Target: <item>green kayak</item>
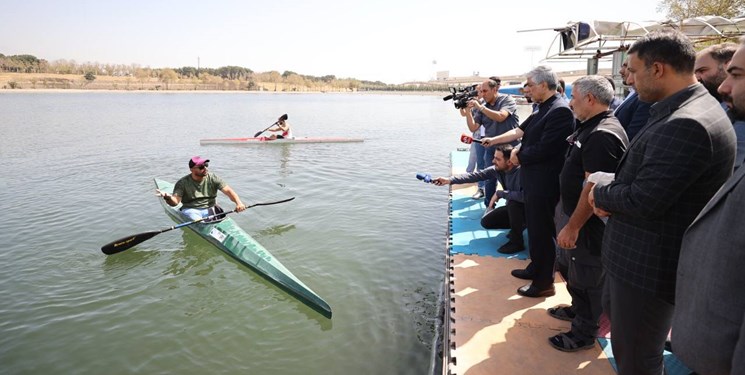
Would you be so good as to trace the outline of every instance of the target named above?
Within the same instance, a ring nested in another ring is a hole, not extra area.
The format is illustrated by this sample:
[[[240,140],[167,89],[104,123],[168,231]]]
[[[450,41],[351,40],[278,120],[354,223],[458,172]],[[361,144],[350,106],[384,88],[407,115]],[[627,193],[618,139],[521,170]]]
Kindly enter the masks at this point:
[[[318,295],[295,276],[268,251],[235,223],[229,216],[220,222],[211,224],[196,224],[185,226],[202,237],[239,262],[245,265],[263,277],[272,282],[327,318],[331,318],[332,312],[330,306]],[[181,215],[177,207],[171,207],[162,200],[160,201],[169,216],[179,224],[190,220]],[[174,184],[161,180],[154,179],[156,186],[160,191],[172,193]]]

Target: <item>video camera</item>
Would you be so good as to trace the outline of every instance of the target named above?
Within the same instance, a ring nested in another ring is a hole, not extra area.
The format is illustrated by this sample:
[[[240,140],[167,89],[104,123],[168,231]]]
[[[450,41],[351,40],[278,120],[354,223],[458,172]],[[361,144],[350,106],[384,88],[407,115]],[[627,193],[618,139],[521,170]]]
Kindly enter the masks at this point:
[[[458,109],[466,108],[469,100],[470,100],[478,95],[477,85],[475,84],[473,85],[458,89],[452,87],[450,88],[451,94],[444,97],[443,100],[445,101],[453,99],[455,108]]]

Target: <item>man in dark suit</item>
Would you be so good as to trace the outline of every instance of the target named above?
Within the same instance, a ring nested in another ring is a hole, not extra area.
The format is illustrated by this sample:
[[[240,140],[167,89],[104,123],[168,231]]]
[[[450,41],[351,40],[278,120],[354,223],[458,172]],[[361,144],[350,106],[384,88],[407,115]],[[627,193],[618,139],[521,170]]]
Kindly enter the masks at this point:
[[[689,39],[678,32],[653,32],[639,39],[629,50],[628,81],[636,87],[640,100],[653,103],[647,125],[638,133],[619,163],[613,182],[605,185],[598,184],[591,192],[590,201],[597,216],[609,217],[603,240],[602,258],[606,273],[606,304],[604,308],[610,317],[612,346],[620,375],[662,374],[664,345],[670,329],[674,307],[676,273],[683,232],[732,172],[735,150],[735,136],[726,114],[719,104],[696,79],[693,73],[695,51]]]
[[[640,101],[637,93],[634,89],[626,98],[615,110],[614,114],[624,128],[630,141],[636,136],[636,135],[646,124],[649,118],[649,110],[651,103]],[[623,85],[634,87],[626,81],[628,74],[626,70],[628,63],[628,58],[622,65],[619,72],[622,78]]]
[[[745,248],[745,232],[742,227],[742,211],[745,206],[745,168],[739,168],[708,203],[687,230],[683,238],[678,267],[675,301],[676,305],[673,320],[672,342],[675,353],[688,367],[700,374],[745,374],[745,299],[741,290],[745,284],[745,258],[742,253]],[[745,45],[741,44],[729,64],[727,77],[720,87],[720,92],[729,97],[730,114],[739,120],[745,120],[745,80],[740,79],[745,72]]]
[[[518,128],[507,132],[500,136],[482,139],[482,144],[488,147],[497,144],[510,142],[522,136],[522,144],[512,152],[512,163],[521,166],[521,176],[526,208],[526,216],[531,262],[526,269],[513,270],[512,275],[521,279],[532,280],[531,284],[524,285],[517,290],[518,294],[529,297],[542,297],[554,295],[554,266],[556,251],[556,232],[553,218],[559,198],[559,175],[564,162],[564,157],[568,144],[566,140],[573,130],[574,116],[566,101],[557,93],[558,77],[549,67],[539,66],[528,73],[526,90],[534,102],[539,104],[532,114]]]

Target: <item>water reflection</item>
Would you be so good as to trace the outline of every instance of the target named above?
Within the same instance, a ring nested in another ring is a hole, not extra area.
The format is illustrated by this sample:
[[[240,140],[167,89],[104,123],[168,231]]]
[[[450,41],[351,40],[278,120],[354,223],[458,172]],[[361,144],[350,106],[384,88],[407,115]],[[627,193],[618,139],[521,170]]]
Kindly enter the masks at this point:
[[[171,262],[163,272],[163,275],[183,275],[192,270],[194,275],[207,278],[214,270],[216,265],[221,262],[226,261],[238,263],[243,272],[247,277],[244,283],[249,284],[259,283],[274,290],[263,297],[279,304],[284,304],[305,315],[309,321],[315,321],[323,332],[332,329],[332,322],[285,291],[273,283],[217,248],[197,234],[190,230],[182,230],[183,250],[171,252],[172,256]],[[279,228],[268,228],[263,231],[280,233],[294,228],[294,225],[280,225]],[[193,285],[204,286],[201,282]]]
[[[286,232],[288,232],[296,228],[294,224],[279,224],[274,226],[258,231],[258,236],[264,237],[267,236],[274,236],[281,235]]]
[[[282,144],[280,151],[280,177],[287,177],[293,172],[289,169],[290,153],[291,144]]]
[[[105,274],[112,273],[118,273],[138,267],[142,267],[154,262],[159,253],[156,251],[137,251],[137,247],[117,254],[105,256],[103,264],[103,270]]]

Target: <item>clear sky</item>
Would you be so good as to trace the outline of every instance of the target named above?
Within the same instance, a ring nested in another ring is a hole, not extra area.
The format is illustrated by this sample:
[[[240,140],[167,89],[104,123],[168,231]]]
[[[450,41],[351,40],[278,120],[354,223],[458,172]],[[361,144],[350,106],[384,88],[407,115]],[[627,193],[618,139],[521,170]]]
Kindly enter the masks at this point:
[[[657,9],[659,0],[513,0],[509,1],[377,0],[358,1],[350,0],[218,0],[204,1],[126,0],[3,0],[0,15],[0,53],[7,55],[28,54],[51,61],[60,59],[115,64],[137,64],[154,68],[193,66],[216,68],[227,65],[242,66],[257,72],[289,70],[301,74],[318,76],[329,75],[390,83],[433,79],[436,71],[449,71],[451,76],[468,76],[477,71],[481,76],[520,74],[539,64],[556,34],[552,31],[516,32],[522,30],[560,27],[575,21],[658,21],[666,18]],[[585,69],[586,62],[571,63],[549,63],[557,70]]]

